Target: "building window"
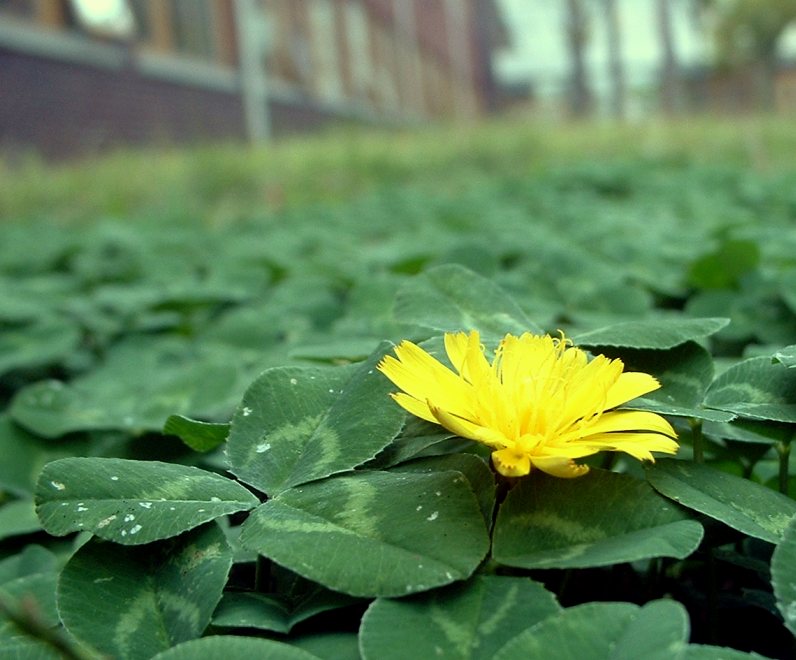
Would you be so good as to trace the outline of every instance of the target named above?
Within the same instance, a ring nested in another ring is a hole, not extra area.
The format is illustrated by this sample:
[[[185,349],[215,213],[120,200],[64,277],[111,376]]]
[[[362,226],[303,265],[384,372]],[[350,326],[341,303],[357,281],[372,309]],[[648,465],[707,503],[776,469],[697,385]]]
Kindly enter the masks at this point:
[[[348,2],[345,6],[345,27],[349,65],[350,78],[353,94],[359,100],[367,99],[373,81],[373,66],[371,54],[371,40],[367,10],[361,2]]]
[[[149,42],[153,40],[153,33],[152,26],[153,18],[150,6],[150,0],[129,0],[131,9],[135,20],[137,37],[142,41]]]
[[[32,0],[0,0],[0,13],[26,18],[33,18],[35,15],[34,8]]]
[[[376,79],[378,83],[376,93],[379,105],[383,111],[392,114],[400,111],[397,85],[396,50],[395,40],[391,32],[383,25],[374,24],[374,36],[376,60]]]
[[[214,59],[216,52],[213,9],[209,0],[171,0],[174,22],[175,49],[180,52],[208,59]]]
[[[270,31],[272,42],[268,50],[267,63],[267,70],[272,79],[287,86],[310,88],[312,84],[312,58],[306,24],[304,3],[297,0],[265,0],[264,7],[271,25]]]
[[[334,3],[330,0],[310,0],[309,9],[310,31],[314,66],[315,90],[319,98],[326,100],[338,100],[342,95],[342,85],[338,54],[335,12]]]
[[[212,60],[224,59],[219,47],[220,17],[216,0],[128,0],[136,25],[136,35],[141,42],[158,50],[180,54],[201,59]]]

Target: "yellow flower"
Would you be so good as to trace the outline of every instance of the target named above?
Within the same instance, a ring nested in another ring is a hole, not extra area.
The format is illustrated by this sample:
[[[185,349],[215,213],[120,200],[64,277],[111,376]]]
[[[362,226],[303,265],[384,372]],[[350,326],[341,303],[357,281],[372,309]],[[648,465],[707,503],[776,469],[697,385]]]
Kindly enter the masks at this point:
[[[377,367],[404,392],[391,395],[405,409],[416,416],[435,423],[460,436],[480,442],[494,449],[492,459],[497,472],[512,477],[528,475],[534,467],[555,476],[569,478],[588,473],[588,466],[575,464],[573,460],[605,450],[622,451],[642,460],[654,460],[652,451],[675,454],[678,448],[675,431],[663,417],[650,412],[613,410],[617,406],[659,388],[657,380],[646,373],[624,372],[623,362],[600,355],[589,361],[587,354],[563,337],[537,336],[526,333],[519,337],[508,334],[501,341],[491,366],[485,356],[478,332],[445,334],[445,349],[456,374],[413,343],[405,341],[395,348],[396,358],[387,355]]]

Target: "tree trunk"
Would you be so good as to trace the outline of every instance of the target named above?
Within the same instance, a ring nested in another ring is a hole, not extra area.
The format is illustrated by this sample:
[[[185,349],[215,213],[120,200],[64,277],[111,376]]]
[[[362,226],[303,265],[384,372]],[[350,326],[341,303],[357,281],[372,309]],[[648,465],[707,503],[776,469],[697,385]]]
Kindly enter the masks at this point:
[[[778,65],[776,51],[772,49],[770,53],[766,53],[761,55],[756,58],[752,65],[752,77],[757,108],[765,112],[772,112],[776,110],[776,76]]]
[[[567,39],[570,52],[571,63],[570,96],[570,106],[572,114],[577,117],[583,117],[590,112],[592,103],[591,94],[588,86],[586,70],[584,49],[588,39],[588,28],[584,9],[582,5],[582,0],[567,0],[568,13],[567,30]]]
[[[624,64],[622,50],[622,41],[621,28],[617,9],[616,0],[603,0],[608,32],[609,77],[611,81],[611,111],[614,117],[620,120],[624,118],[626,111],[626,88]]]
[[[661,72],[660,91],[661,109],[667,115],[675,115],[681,110],[682,98],[681,94],[679,69],[674,46],[671,18],[671,11],[670,0],[657,0],[658,20],[659,32],[663,54]]]

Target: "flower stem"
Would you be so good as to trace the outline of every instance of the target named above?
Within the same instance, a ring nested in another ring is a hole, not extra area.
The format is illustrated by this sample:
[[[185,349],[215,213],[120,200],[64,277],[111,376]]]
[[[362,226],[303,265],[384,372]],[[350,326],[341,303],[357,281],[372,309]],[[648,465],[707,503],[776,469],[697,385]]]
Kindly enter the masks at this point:
[[[694,461],[698,463],[704,463],[704,439],[702,431],[702,427],[703,423],[701,419],[693,418],[688,418],[692,433],[693,455]]]
[[[779,492],[785,495],[788,495],[789,487],[789,461],[791,450],[791,442],[789,441],[785,442],[781,441],[776,443],[775,448],[779,458]]]
[[[570,585],[573,575],[574,569],[570,568],[571,569],[565,569],[565,571],[560,584],[556,595],[559,602],[563,602],[566,595],[567,590]]]
[[[103,657],[98,652],[79,645],[66,635],[61,628],[50,628],[40,617],[35,610],[32,603],[28,603],[24,600],[18,603],[6,590],[0,589],[0,613],[12,622],[20,630],[30,637],[36,639],[58,651],[62,657],[71,660],[98,660]]]

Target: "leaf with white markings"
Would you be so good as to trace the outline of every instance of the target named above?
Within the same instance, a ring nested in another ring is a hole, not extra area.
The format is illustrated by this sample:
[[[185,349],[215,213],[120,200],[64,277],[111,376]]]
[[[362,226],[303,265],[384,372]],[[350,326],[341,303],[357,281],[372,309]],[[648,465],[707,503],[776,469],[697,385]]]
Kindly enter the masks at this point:
[[[771,564],[772,585],[777,601],[777,605],[784,619],[785,624],[792,633],[796,636],[796,517],[793,517],[784,532],[783,537],[777,546],[772,557]]]
[[[540,584],[526,578],[478,576],[465,583],[459,583],[417,596],[400,599],[378,599],[370,606],[363,619],[360,633],[362,654],[365,660],[410,660],[439,657],[461,660],[489,660],[510,639],[542,620],[561,611],[553,595]],[[407,637],[406,630],[411,630],[412,634]]]
[[[647,321],[630,321],[616,324],[574,336],[573,341],[576,345],[595,347],[605,346],[644,349],[669,349],[687,342],[697,340],[714,334],[729,324],[729,319],[720,318],[687,319],[677,318],[675,319],[658,319]]]
[[[456,332],[476,329],[484,336],[502,336],[509,332],[518,335],[525,332],[542,333],[541,328],[531,321],[517,303],[495,283],[460,265],[448,264],[432,268],[408,281],[397,293],[394,312],[395,316],[400,322],[413,324],[444,332]]]
[[[726,422],[736,418],[733,413],[705,409],[702,402],[706,391],[714,378],[714,368],[713,359],[705,348],[694,342],[690,341],[667,350],[615,349],[604,351],[609,357],[622,359],[626,366],[626,370],[647,373],[655,377],[661,383],[661,388],[622,406],[623,408],[645,410],[668,415],[711,420],[717,422]]]
[[[723,372],[711,385],[705,397],[705,404],[710,407],[729,412],[752,419],[796,423],[796,371],[786,367],[779,363],[773,363],[769,357],[759,357],[745,360]]]
[[[551,649],[555,649],[555,660],[679,660],[685,649],[689,631],[688,615],[681,604],[673,601],[660,600],[650,602],[641,608],[629,603],[589,603],[567,609],[526,630],[508,643],[494,656],[494,660],[548,660],[551,656]]]
[[[675,459],[660,459],[657,463],[646,467],[649,482],[660,493],[688,507],[722,522],[748,535],[774,543],[779,541],[789,522],[796,513],[796,503],[791,499],[764,486],[703,464]]]
[[[405,412],[388,396],[395,388],[389,380],[376,370],[376,365],[392,346],[385,343],[363,364],[337,368],[276,368],[264,372],[248,389],[234,417],[227,445],[227,452],[231,472],[247,483],[272,496],[298,485],[350,470],[373,458],[397,436],[405,420]]]
[[[662,556],[684,558],[693,552],[701,541],[703,529],[686,510],[667,500],[646,483],[627,475],[592,469],[588,474],[577,479],[566,480],[539,474],[524,480],[509,493],[498,513],[493,539],[493,558],[502,564],[525,568],[580,568],[602,566]]]
[[[154,656],[151,660],[218,660],[222,658],[236,658],[243,660],[318,660],[317,656],[294,646],[271,640],[229,636],[211,636],[200,639],[189,641]]]
[[[474,571],[489,549],[489,539],[479,505],[465,477],[456,471],[425,474],[405,473],[361,472],[336,477],[289,490],[268,501],[253,512],[244,524],[240,539],[242,544],[305,577],[334,590],[357,596],[398,596],[426,590],[468,577]]]
[[[156,542],[147,547],[146,551],[92,539],[75,553],[62,571],[57,593],[58,610],[66,627],[75,637],[119,660],[147,660],[157,653],[182,642],[199,637],[206,627],[219,600],[232,563],[232,553],[218,524],[211,523],[186,533],[177,539]]]
[[[45,530],[54,535],[63,535],[77,531],[88,531],[105,539],[128,545],[142,544],[173,536],[221,516],[251,509],[260,501],[243,486],[230,479],[193,467],[149,461],[96,458],[66,458],[47,464],[41,473],[36,491],[37,512]]]

